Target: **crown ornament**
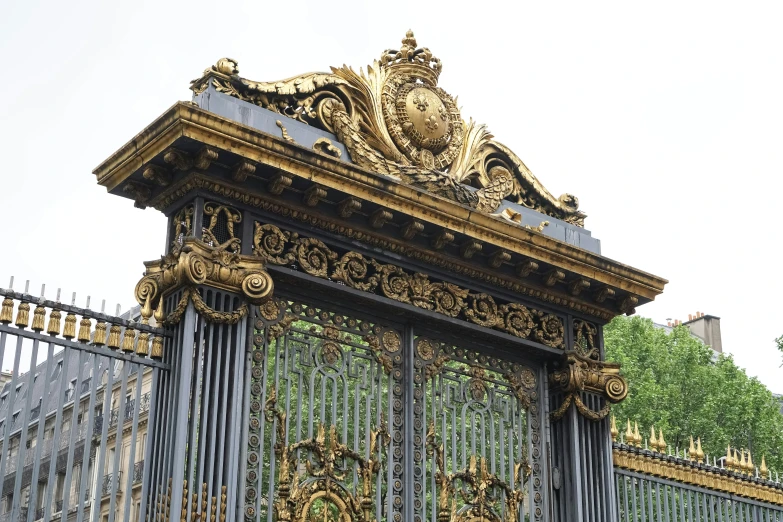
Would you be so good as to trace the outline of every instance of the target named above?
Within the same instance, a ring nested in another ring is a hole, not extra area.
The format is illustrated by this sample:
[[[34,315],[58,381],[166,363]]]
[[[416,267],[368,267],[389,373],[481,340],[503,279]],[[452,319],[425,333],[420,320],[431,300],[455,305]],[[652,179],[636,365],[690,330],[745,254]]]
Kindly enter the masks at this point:
[[[427,47],[418,48],[416,39],[412,30],[408,30],[405,37],[401,40],[402,45],[399,50],[388,49],[383,52],[380,59],[380,66],[391,71],[408,74],[420,78],[430,85],[436,85],[442,68],[441,60],[433,55]]]

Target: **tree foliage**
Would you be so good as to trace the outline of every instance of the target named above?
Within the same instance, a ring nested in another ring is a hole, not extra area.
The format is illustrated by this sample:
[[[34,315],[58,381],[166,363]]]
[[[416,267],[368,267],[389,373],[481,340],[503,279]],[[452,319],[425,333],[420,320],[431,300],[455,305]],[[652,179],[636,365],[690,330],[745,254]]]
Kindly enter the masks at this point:
[[[755,464],[759,465],[763,454],[770,469],[783,470],[783,416],[780,412],[780,404],[765,386],[736,365],[731,356],[718,355],[700,341],[692,337],[685,326],[675,327],[672,332],[654,327],[651,320],[638,317],[617,317],[604,328],[606,359],[620,364],[629,384],[628,398],[614,408],[619,430],[624,431],[626,420],[637,421],[643,434],[649,434],[650,425],[663,429],[666,442],[672,447],[687,448],[690,436],[701,436],[704,452],[717,457],[725,455],[727,446],[750,449]]]

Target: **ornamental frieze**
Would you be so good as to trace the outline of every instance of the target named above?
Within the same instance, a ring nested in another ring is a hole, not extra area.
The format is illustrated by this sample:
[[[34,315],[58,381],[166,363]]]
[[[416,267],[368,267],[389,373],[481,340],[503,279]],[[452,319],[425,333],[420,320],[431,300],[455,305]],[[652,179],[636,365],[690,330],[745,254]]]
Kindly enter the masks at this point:
[[[496,141],[486,126],[463,118],[453,97],[437,84],[443,64],[426,48],[419,48],[413,34],[409,30],[399,50],[387,50],[370,66],[357,72],[347,66],[332,68],[331,72],[310,73],[280,81],[266,82],[251,81],[240,76],[237,61],[224,57],[191,84],[191,89],[198,95],[211,86],[217,91],[335,134],[348,152],[352,162],[376,174],[382,174],[457,202],[484,213],[496,213],[504,200],[519,204],[578,226],[584,226],[585,214],[578,210],[578,199],[568,193],[555,198],[510,149]],[[287,140],[284,125],[277,121]]]
[[[255,222],[253,242],[253,253],[269,264],[287,266],[295,263],[299,269],[310,275],[339,282],[351,288],[376,294],[450,317],[462,319],[477,325],[498,330],[520,338],[532,340],[553,348],[563,348],[565,331],[563,320],[556,315],[531,308],[518,303],[498,304],[493,297],[485,293],[475,293],[448,282],[433,282],[426,274],[412,273],[398,266],[380,263],[357,252],[350,252],[340,255],[318,239],[301,237],[295,233],[284,231],[274,225]]]

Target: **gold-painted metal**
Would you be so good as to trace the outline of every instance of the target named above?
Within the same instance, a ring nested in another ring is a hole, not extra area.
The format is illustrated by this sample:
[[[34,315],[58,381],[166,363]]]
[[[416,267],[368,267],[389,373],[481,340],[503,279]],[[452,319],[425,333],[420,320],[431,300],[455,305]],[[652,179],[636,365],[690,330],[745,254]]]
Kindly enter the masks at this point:
[[[181,243],[174,242],[170,253],[157,261],[145,263],[146,268],[145,275],[136,286],[135,296],[142,308],[142,315],[148,317],[154,309],[160,309],[162,297],[174,291],[184,287],[183,295],[176,307],[163,322],[170,324],[178,322],[189,300],[193,301],[195,308],[210,321],[234,324],[247,313],[247,305],[243,304],[234,312],[217,312],[208,308],[195,288],[201,284],[240,294],[251,304],[261,304],[271,297],[273,288],[272,278],[266,273],[264,260],[259,257],[237,254],[239,239],[233,238],[220,245],[213,246],[193,237],[184,239]],[[217,208],[212,211],[213,216],[222,210]]]
[[[65,318],[62,336],[69,340],[76,337],[76,326],[77,320],[76,316],[72,313],[68,313]]]
[[[619,373],[619,365],[605,362],[599,362],[583,356],[575,351],[566,351],[560,363],[560,368],[550,374],[550,387],[557,392],[563,393],[564,397],[561,405],[550,414],[553,420],[557,420],[563,417],[572,403],[576,406],[579,413],[589,420],[596,421],[604,419],[610,411],[610,404],[622,401],[628,393],[628,386],[626,380]],[[593,411],[585,405],[581,398],[583,392],[594,393],[604,398],[606,402],[605,406],[599,411]]]
[[[478,325],[499,330],[521,338],[528,338],[554,348],[562,348],[564,344],[565,328],[561,318],[517,303],[498,304],[489,294],[473,293],[454,284],[442,282],[432,282],[426,274],[418,273],[411,274],[401,267],[380,263],[357,252],[349,252],[340,256],[319,240],[299,236],[270,224],[263,224],[256,222],[252,248],[256,257],[267,263],[283,266],[296,262],[304,272],[314,276],[340,282],[349,287],[368,292],[378,292],[385,297],[451,317],[458,317]]]
[[[10,297],[5,297],[0,308],[0,323],[7,324],[13,321],[13,314],[14,302]]]
[[[327,197],[327,191],[322,187],[316,184],[314,184],[308,188],[305,192],[303,200],[305,204],[309,207],[316,207],[320,201]]]
[[[319,424],[315,437],[303,440],[287,446],[283,443],[286,435],[286,413],[278,407],[275,391],[268,395],[265,407],[267,419],[275,423],[278,442],[275,447],[278,464],[278,486],[273,505],[276,520],[282,522],[302,522],[313,520],[315,504],[325,504],[323,513],[328,513],[331,506],[337,513],[336,521],[372,522],[377,519],[372,514],[373,498],[375,494],[374,478],[381,468],[380,456],[386,453],[380,446],[385,447],[390,443],[390,438],[384,425],[370,434],[369,457],[354,451],[339,440],[336,427],[332,425],[327,439],[325,425]],[[350,460],[358,474],[359,483],[355,489],[344,487],[345,475],[336,464]],[[296,459],[299,455],[309,455],[304,477]]]
[[[163,355],[164,344],[163,341],[163,337],[159,336],[155,336],[152,343],[152,349],[150,355],[151,358],[158,360],[162,359]]]
[[[312,147],[315,150],[322,153],[338,158],[340,158],[342,154],[342,150],[332,144],[332,143],[328,138],[324,137],[318,137]]]
[[[531,474],[531,467],[524,456],[521,462],[515,462],[510,484],[497,475],[489,472],[487,468],[487,459],[471,455],[467,468],[448,474],[446,470],[443,443],[437,444],[434,424],[431,422],[426,435],[427,455],[435,461],[437,467],[434,478],[438,489],[438,522],[516,522],[520,505],[524,502],[526,484]],[[500,518],[496,504],[502,499],[505,516]]]
[[[289,142],[295,142],[295,140],[289,135],[287,130],[286,128],[280,120],[276,120],[276,125],[281,129],[282,137],[285,140]]]
[[[625,443],[629,445],[633,445],[634,437],[634,436],[630,420],[629,418],[627,421],[627,428],[625,434],[624,433],[625,439]]]
[[[704,461],[705,455],[702,448],[700,437],[697,438],[696,449],[696,456],[695,456],[698,463],[703,463]]]
[[[86,343],[90,341],[91,333],[91,321],[88,317],[83,317],[80,323],[77,340],[81,342]]]
[[[211,246],[232,252],[238,253],[240,248],[240,241],[235,234],[234,229],[234,225],[241,222],[242,216],[238,210],[232,207],[208,202],[204,206],[203,210],[205,218],[209,216],[209,223],[202,229],[203,240]],[[221,244],[215,235],[215,231],[222,214],[229,237]]]
[[[282,194],[285,189],[291,186],[293,179],[290,175],[279,173],[272,177],[267,185],[267,189],[270,193],[274,195],[278,195]]]
[[[145,357],[149,354],[149,338],[150,334],[146,332],[140,332],[138,338],[136,346],[136,354],[140,356]]]
[[[142,174],[143,178],[156,184],[164,187],[169,186],[173,178],[172,174],[167,170],[155,165],[148,165],[144,170]]]
[[[245,161],[240,161],[235,166],[232,171],[232,180],[238,182],[244,182],[248,176],[254,174],[256,169],[256,166],[249,162]],[[284,136],[285,139],[285,133]]]
[[[122,351],[127,353],[134,352],[135,349],[134,344],[135,346],[136,331],[131,327],[129,326],[125,328],[122,340]]]
[[[43,330],[45,325],[46,308],[40,304],[36,306],[33,315],[33,319],[31,327],[32,330],[39,332]]]
[[[617,442],[617,438],[619,434],[619,431],[616,424],[616,419],[614,415],[611,418],[611,424],[610,431],[611,437],[613,442]]]
[[[48,334],[56,336],[60,334],[61,322],[61,313],[59,310],[53,309],[50,313],[47,329]]]
[[[650,449],[654,451],[659,451],[658,442],[656,437],[655,430],[654,426],[651,426],[651,432],[649,440],[648,439]]]
[[[484,125],[463,121],[453,97],[437,86],[441,63],[427,48],[417,48],[413,34],[409,32],[399,51],[387,51],[365,71],[357,73],[349,67],[333,68],[331,73],[311,73],[278,82],[254,82],[239,77],[237,61],[222,59],[191,84],[191,88],[198,94],[211,85],[219,92],[244,100],[334,133],[346,147],[354,162],[371,171],[399,177],[403,182],[421,187],[487,213],[494,212],[505,198],[582,227],[585,215],[579,211],[577,198],[568,194],[554,198],[514,153],[496,141]],[[466,189],[469,182],[481,186],[477,193]]]
[[[760,469],[759,467],[759,472],[762,480],[767,480],[769,473],[765,460],[765,455],[762,455],[762,459]]]
[[[637,448],[641,448],[642,438],[639,431],[638,425],[635,421],[634,426],[634,432],[633,436],[634,440],[634,444]]]
[[[349,197],[341,201],[337,206],[337,212],[340,217],[348,219],[354,212],[360,211],[362,206],[361,201],[353,197]]]
[[[102,346],[106,344],[107,329],[107,325],[104,321],[100,320],[96,323],[93,338],[93,344],[97,346]]]
[[[659,450],[662,454],[667,452],[667,444],[664,438],[662,427],[659,431],[658,444]]]
[[[661,458],[664,454],[654,451],[650,455],[626,441],[626,444],[613,443],[613,462],[615,467],[712,490],[777,505],[783,506],[783,485],[767,481],[768,470],[762,458],[762,466],[765,471],[760,470],[761,481],[755,478],[751,473],[738,470],[735,463],[729,466],[729,462],[739,459],[739,453],[727,459],[725,469],[701,463],[697,466],[692,461],[676,457]],[[698,455],[698,444],[694,443],[694,453]],[[727,454],[735,453],[729,447]]]
[[[17,315],[15,323],[16,326],[22,328],[26,328],[29,322],[30,304],[25,302],[21,302],[18,307],[17,311]]]
[[[530,225],[525,225],[524,228],[528,230],[539,232],[543,232],[544,228],[550,225],[549,221],[544,221],[540,222],[540,224],[534,227]]]
[[[109,331],[109,335],[108,339],[107,346],[112,349],[118,349],[120,346],[120,340],[121,330],[120,326],[116,325],[111,325]]]

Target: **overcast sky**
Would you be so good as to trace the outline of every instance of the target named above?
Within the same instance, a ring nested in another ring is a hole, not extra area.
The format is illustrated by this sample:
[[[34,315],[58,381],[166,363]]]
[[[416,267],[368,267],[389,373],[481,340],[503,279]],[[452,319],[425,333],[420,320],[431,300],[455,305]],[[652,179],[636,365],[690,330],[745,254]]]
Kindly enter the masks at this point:
[[[721,317],[724,350],[775,391],[783,392],[782,371],[773,339],[783,333],[781,313],[780,237],[783,148],[782,2],[627,2],[392,2],[117,2],[8,1],[0,4],[0,159],[0,287],[14,274],[19,290],[28,278],[35,293],[45,282],[49,298],[59,286],[81,306],[89,293],[94,303],[133,305],[133,289],[143,270],[142,261],[158,258],[165,248],[165,221],[156,210],[136,210],[130,200],[109,196],[96,183],[91,170],[178,100],[190,100],[189,81],[224,55],[238,60],[242,77],[269,81],[339,65],[364,66],[398,43],[408,29],[444,63],[439,85],[457,98],[463,115],[488,124],[498,140],[512,148],[553,194],[575,193],[588,217],[585,225],[600,239],[606,256],[670,280],[663,295],[637,312],[660,322],[699,311]]]

